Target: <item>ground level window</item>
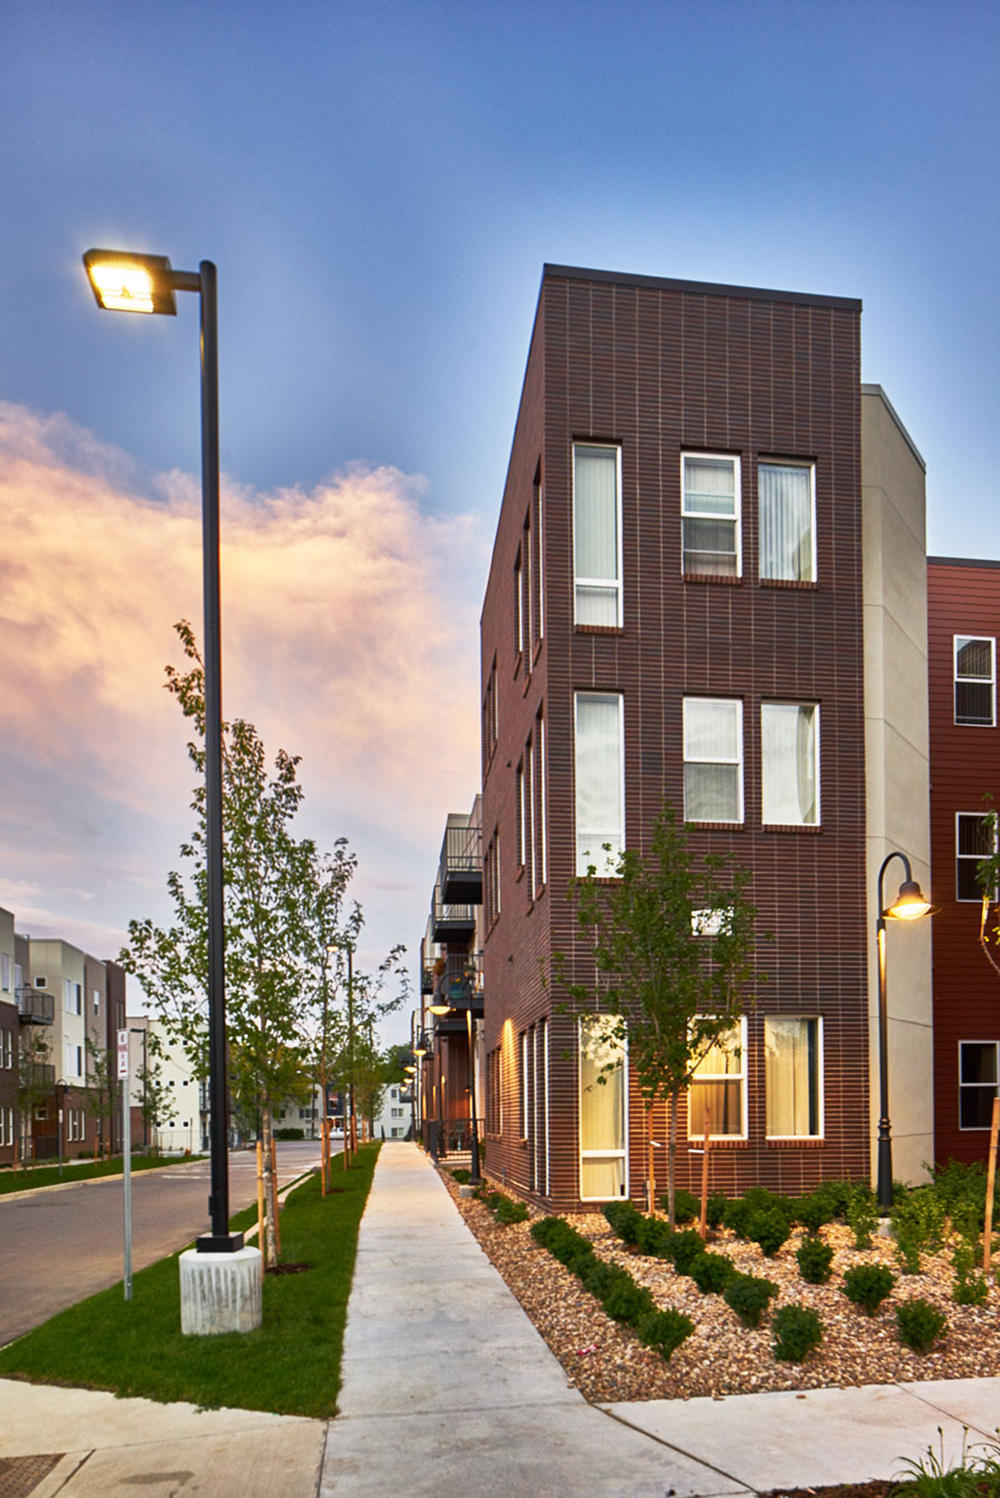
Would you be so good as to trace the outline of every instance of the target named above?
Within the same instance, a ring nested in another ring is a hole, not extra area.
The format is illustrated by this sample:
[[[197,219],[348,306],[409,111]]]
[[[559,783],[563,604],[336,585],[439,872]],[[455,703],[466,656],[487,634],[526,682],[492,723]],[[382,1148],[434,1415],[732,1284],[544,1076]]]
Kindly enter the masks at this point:
[[[707,1111],[710,1137],[745,1137],[745,1085],[746,1077],[745,1064],[746,1044],[745,1021],[741,1021],[731,1029],[720,1035],[702,1057],[697,1066],[688,1093],[689,1120],[688,1135],[691,1139],[703,1139]]]
[[[819,1137],[822,1132],[821,1101],[821,1021],[817,1018],[775,1017],[764,1019],[766,1118],[766,1134],[772,1138]]]
[[[993,1099],[998,1095],[998,1052],[1000,1041],[968,1041],[959,1043],[959,1120],[961,1129],[987,1129],[991,1127]]]
[[[580,1195],[583,1200],[606,1200],[627,1195],[626,1153],[626,1063],[624,1048],[613,1032],[613,1022],[602,1016],[580,1018],[579,1032]]]

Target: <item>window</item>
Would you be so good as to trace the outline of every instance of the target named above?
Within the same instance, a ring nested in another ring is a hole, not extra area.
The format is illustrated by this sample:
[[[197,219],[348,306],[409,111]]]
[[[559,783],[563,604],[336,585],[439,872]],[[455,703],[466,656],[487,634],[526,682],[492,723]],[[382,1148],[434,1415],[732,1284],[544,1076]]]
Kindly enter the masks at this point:
[[[995,709],[995,638],[954,636],[954,720],[957,725],[994,727],[996,722]]]
[[[535,569],[536,591],[535,623],[538,643],[544,638],[544,610],[545,600],[544,577],[544,494],[540,471],[535,482],[534,498],[535,502],[535,536],[536,554]]]
[[[503,1118],[502,1101],[503,1068],[502,1063],[502,1049],[497,1047],[487,1055],[486,1132],[497,1136],[502,1133]]]
[[[746,1137],[745,1070],[746,1032],[745,1021],[741,1020],[734,1027],[717,1038],[697,1064],[688,1094],[689,1119],[688,1138],[703,1139],[707,1112],[710,1138]]]
[[[814,582],[816,577],[814,512],[815,508],[814,480],[815,470],[812,464],[769,463],[760,463],[758,473],[759,538],[759,574],[762,579],[804,582]]]
[[[535,640],[534,612],[536,604],[534,570],[535,572],[531,516],[530,508],[525,519],[516,570],[517,577],[518,635],[518,650],[526,655],[526,669],[530,671]]]
[[[766,1122],[766,1136],[774,1138],[818,1137],[822,1134],[821,1023],[818,1018],[775,1017],[764,1018]]]
[[[4,991],[9,991],[10,985],[10,957],[8,952],[0,953],[0,987]]]
[[[500,845],[498,832],[495,831],[487,846],[484,867],[484,903],[486,915],[486,928],[487,934],[500,913]]]
[[[82,1015],[82,985],[63,978],[64,998],[64,1008],[67,1013],[78,1015]]]
[[[526,861],[526,820],[524,763],[523,759],[517,764],[515,795],[517,862],[518,868],[524,868]]]
[[[614,1022],[603,1016],[580,1017],[579,1024],[580,1195],[582,1200],[605,1200],[627,1196],[625,1051],[613,1030]]]
[[[523,818],[524,859],[527,879],[527,896],[530,902],[534,900],[537,884],[536,857],[537,848],[535,819],[534,752],[533,741],[530,737],[525,747],[523,789],[524,799]]]
[[[535,870],[539,887],[544,887],[547,882],[546,814],[545,757],[545,728],[544,709],[540,709],[537,715],[534,740],[536,747],[536,756],[533,774],[534,791],[537,807],[537,816],[535,822],[536,839]]]
[[[686,573],[737,577],[741,571],[740,546],[740,463],[738,458],[703,454],[683,454],[682,461],[682,570]]]
[[[978,870],[980,861],[993,855],[996,850],[996,833],[991,819],[981,813],[957,813],[956,818],[956,900],[981,902],[983,895],[983,890],[978,878]],[[997,896],[992,892],[991,899]]]
[[[621,695],[576,693],[575,705],[576,873],[584,876],[591,864],[603,875],[613,874],[624,844],[623,717]]]
[[[1000,1042],[991,1041],[967,1041],[959,1043],[959,1129],[987,1129],[991,1127],[993,1102],[998,1093],[998,1050]]]
[[[742,702],[737,699],[715,699],[685,698],[683,705],[684,778],[684,816],[686,821],[743,822],[742,731]]]
[[[768,703],[761,706],[762,820],[765,825],[810,826],[819,824],[819,710],[815,704]]]
[[[80,1078],[82,1074],[82,1047],[66,1042],[64,1048],[65,1074],[67,1078]]]
[[[620,554],[621,550],[620,521],[620,451],[618,447],[575,444],[573,450],[573,513],[574,535],[575,619],[577,625],[621,626]]]
[[[495,657],[489,672],[483,706],[482,745],[484,778],[496,746],[498,731],[497,700],[497,670]]]
[[[514,599],[516,654],[519,661],[527,646],[528,637],[525,627],[526,601],[526,590],[521,550],[519,549],[515,562],[514,575]]]
[[[96,989],[92,991],[93,1005],[93,1011],[95,1015],[98,1015],[100,1011],[100,992]]]
[[[0,1069],[13,1069],[13,1040],[11,1030],[0,1030]]]
[[[0,1105],[0,1146],[9,1146],[15,1144],[14,1131],[14,1108]]]
[[[521,1117],[520,1138],[525,1139],[529,1138],[530,1129],[529,1080],[530,1031],[524,1031],[521,1035],[521,1071],[520,1084]]]

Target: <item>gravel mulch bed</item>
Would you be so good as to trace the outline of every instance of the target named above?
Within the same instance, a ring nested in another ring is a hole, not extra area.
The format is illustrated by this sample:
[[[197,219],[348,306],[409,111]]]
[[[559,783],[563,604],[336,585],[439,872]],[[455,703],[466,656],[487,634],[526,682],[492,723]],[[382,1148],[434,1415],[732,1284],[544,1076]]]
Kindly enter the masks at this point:
[[[712,1251],[726,1251],[741,1272],[765,1276],[780,1287],[771,1309],[794,1300],[820,1312],[825,1340],[803,1365],[776,1361],[768,1324],[755,1331],[744,1327],[719,1295],[701,1295],[691,1279],[679,1276],[668,1262],[640,1255],[619,1242],[599,1213],[566,1218],[608,1262],[623,1265],[663,1308],[673,1307],[691,1316],[696,1331],[666,1362],[610,1317],[574,1276],[530,1237],[530,1223],[501,1227],[482,1203],[461,1197],[450,1173],[440,1173],[463,1219],[581,1393],[593,1403],[709,1396],[717,1398],[743,1393],[1000,1375],[1000,1294],[994,1284],[984,1307],[962,1307],[951,1301],[953,1274],[947,1256],[925,1255],[921,1274],[901,1276],[890,1241],[877,1238],[871,1251],[855,1251],[851,1230],[834,1223],[820,1234],[835,1249],[830,1283],[815,1287],[802,1280],[794,1254],[804,1234],[798,1228],[773,1260],[725,1230],[709,1235]],[[916,1296],[928,1300],[948,1316],[948,1330],[934,1351],[919,1356],[899,1342],[893,1305]],[[899,1276],[891,1294],[872,1318],[848,1301],[840,1286],[844,1270],[861,1263],[883,1263]]]

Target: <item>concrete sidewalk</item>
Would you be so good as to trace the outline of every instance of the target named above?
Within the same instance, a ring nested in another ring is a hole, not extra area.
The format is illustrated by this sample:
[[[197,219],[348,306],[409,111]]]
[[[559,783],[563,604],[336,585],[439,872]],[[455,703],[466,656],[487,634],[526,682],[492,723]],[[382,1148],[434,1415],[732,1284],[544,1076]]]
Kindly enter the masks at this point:
[[[330,1422],[115,1399],[112,1395],[0,1380],[0,1493],[25,1498],[105,1498],[140,1487],[149,1498],[189,1494],[212,1498],[369,1498],[394,1489],[435,1498],[578,1498],[690,1498],[885,1478],[900,1470],[902,1458],[921,1458],[944,1430],[946,1464],[960,1455],[964,1425],[972,1442],[992,1438],[1000,1421],[1000,1378],[732,1397],[590,1406],[578,1393],[465,1227],[431,1165],[412,1144],[388,1143],[382,1150],[362,1228],[346,1333],[340,1413]]]

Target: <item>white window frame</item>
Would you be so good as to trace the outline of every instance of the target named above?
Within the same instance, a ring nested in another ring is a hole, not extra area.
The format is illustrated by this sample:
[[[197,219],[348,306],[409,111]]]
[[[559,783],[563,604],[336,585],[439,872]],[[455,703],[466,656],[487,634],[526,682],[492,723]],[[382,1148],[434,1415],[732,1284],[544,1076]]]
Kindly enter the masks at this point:
[[[767,582],[791,581],[816,585],[818,572],[816,494],[816,465],[814,461],[771,456],[757,458],[758,543],[758,572],[760,580]],[[762,508],[760,498],[760,480],[761,470],[766,468],[783,468],[805,470],[809,473],[810,503],[811,576],[807,578],[794,578],[776,577],[763,571],[764,553],[760,540]]]
[[[735,826],[744,824],[745,817],[743,702],[741,698],[727,697],[723,698],[693,696],[682,699],[682,746],[683,764],[737,765],[738,815],[733,819],[714,817],[706,819],[689,817],[685,803],[684,814],[685,821],[705,821]],[[687,707],[689,702],[707,705],[722,703],[736,706],[737,732],[737,757],[723,759],[689,755],[687,743],[686,726]]]
[[[525,799],[525,777],[524,758],[518,762],[515,774],[515,807],[517,819],[517,869],[525,869],[527,860],[526,855],[527,821]]]
[[[823,1016],[815,1014],[799,1014],[793,1015],[775,1014],[764,1016],[764,1020],[765,1132],[766,1138],[775,1140],[786,1139],[821,1140],[825,1138],[825,1091],[824,1068],[824,1031]],[[768,1022],[777,1020],[794,1020],[816,1024],[816,1053],[817,1073],[816,1078],[817,1100],[817,1133],[797,1134],[790,1135],[769,1133],[766,1126],[767,1110],[766,1083],[766,1035]]]
[[[622,575],[623,563],[622,520],[622,453],[620,444],[596,442],[575,441],[572,446],[573,522],[572,551],[574,586],[574,622],[576,626],[621,628],[623,619]],[[595,578],[576,575],[576,452],[586,450],[612,452],[616,454],[616,485],[615,508],[616,546],[616,576],[612,578]],[[586,587],[601,588],[615,595],[615,620],[612,626],[596,626],[579,618],[579,590]]]
[[[962,1083],[962,1048],[967,1045],[992,1046],[997,1054],[997,1075],[1000,1080],[1000,1041],[994,1038],[960,1040],[958,1044],[958,1069],[957,1073],[958,1087],[957,1107],[959,1132],[981,1133],[991,1128],[991,1123],[976,1125],[963,1125],[961,1101],[963,1089],[974,1089],[986,1091],[991,1085],[987,1083]],[[992,1095],[996,1096],[999,1082],[992,1084]]]
[[[625,828],[625,754],[624,731],[624,698],[621,692],[603,692],[586,690],[574,692],[574,817],[575,865],[577,874],[583,878],[592,862],[601,877],[614,877],[619,854],[626,847]],[[619,764],[618,801],[618,849],[613,848],[610,857],[603,852],[605,837],[603,830],[598,829],[591,837],[596,840],[596,847],[584,850],[588,856],[585,863],[580,844],[581,835],[590,835],[591,829],[580,830],[578,777],[579,773],[579,708],[581,700],[598,698],[604,700],[614,699],[618,705],[618,742]]]
[[[520,1138],[526,1141],[529,1137],[529,1030],[521,1031],[520,1104]]]
[[[791,701],[772,700],[760,702],[761,764],[761,818],[763,826],[818,827],[822,825],[821,786],[821,713],[819,704],[807,701]],[[764,714],[770,708],[781,708],[810,709],[813,715],[814,761],[813,765],[815,789],[815,816],[813,821],[787,822],[768,821],[764,813]]]
[[[693,1076],[688,1090],[688,1141],[704,1141],[704,1128],[695,1128],[691,1117],[690,1100],[690,1086],[715,1082],[726,1084],[739,1083],[740,1089],[742,1132],[738,1133],[710,1134],[708,1139],[721,1141],[744,1140],[748,1139],[748,1076],[747,1053],[747,1019],[744,1015],[736,1022],[740,1037],[739,1046],[741,1069],[740,1074],[728,1073],[707,1073]]]
[[[0,954],[0,990],[7,992],[10,988],[10,969],[11,961],[9,952],[4,952]]]
[[[539,805],[539,867],[540,885],[543,889],[548,883],[547,862],[547,817],[546,794],[546,747],[544,706],[539,711],[536,720],[536,735],[538,750],[537,790]]]
[[[742,508],[741,461],[739,456],[722,453],[689,450],[681,453],[681,538],[680,565],[682,573],[698,573],[698,569],[685,567],[684,522],[689,519],[732,520],[734,527],[735,569],[734,573],[704,574],[699,575],[742,577]],[[686,501],[688,492],[686,473],[688,459],[730,464],[733,472],[734,513],[732,517],[710,512],[688,509]]]
[[[996,726],[996,640],[994,636],[955,634],[953,638],[953,720],[956,726],[976,728],[992,728]],[[959,719],[957,708],[957,691],[960,683],[983,685],[986,678],[978,677],[960,676],[958,669],[958,658],[961,645],[979,641],[990,643],[991,673],[989,684],[991,689],[991,711],[989,723],[983,722],[968,722]]]
[[[987,821],[988,813],[978,812],[955,812],[955,898],[957,903],[982,904],[982,892],[977,881],[977,894],[972,897],[959,894],[959,871],[963,863],[979,863],[983,857],[989,857],[990,853],[973,855],[960,853],[961,839],[961,822],[965,817],[981,823]],[[995,851],[996,841],[996,829],[994,826],[992,839]],[[991,899],[997,900],[997,891],[991,892]]]
[[[580,1129],[578,1122],[578,1161],[580,1201],[591,1201],[628,1200],[630,1195],[629,1156],[629,1087],[628,1050],[626,1042],[621,1048],[622,1084],[622,1128],[623,1148],[619,1150],[606,1148],[585,1150],[579,1145]],[[616,1160],[620,1159],[623,1163],[623,1187],[620,1197],[588,1196],[583,1193],[583,1163],[585,1159]],[[577,1025],[577,1080],[578,1120],[582,1120],[584,1101],[584,1090],[582,1072],[583,1044],[583,1026],[590,1021],[603,1020],[613,1024],[613,1017],[598,1015],[579,1015]]]

